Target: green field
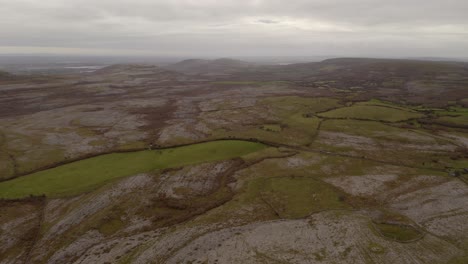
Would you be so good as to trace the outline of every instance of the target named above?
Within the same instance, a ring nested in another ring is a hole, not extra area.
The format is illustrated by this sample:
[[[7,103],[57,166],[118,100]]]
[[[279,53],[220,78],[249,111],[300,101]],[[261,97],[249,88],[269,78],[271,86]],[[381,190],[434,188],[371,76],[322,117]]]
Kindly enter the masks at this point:
[[[332,188],[326,184],[313,178],[299,177],[289,177],[257,178],[249,182],[244,193],[240,195],[239,200],[245,203],[259,198],[272,207],[281,218],[288,218],[293,219],[306,217],[312,213],[329,208],[338,209],[344,209],[348,206],[339,200],[339,194]]]
[[[355,105],[353,106],[340,108],[323,113],[319,114],[320,117],[331,118],[356,119],[373,120],[377,121],[396,122],[417,118],[423,117],[423,115],[419,113],[411,111],[407,111],[400,109],[381,106],[375,105]]]
[[[371,100],[363,102],[358,102],[353,105],[358,106],[356,105],[365,106],[377,106],[388,107],[405,111],[417,110],[418,109],[411,108],[411,109],[406,107],[389,102],[384,101],[376,99],[371,99]]]
[[[413,136],[408,136],[408,131],[402,128],[375,121],[356,120],[336,119],[331,119],[323,122],[321,128],[322,131],[340,132],[352,135],[365,137],[370,139],[411,144],[412,143],[433,144],[433,140],[437,140],[430,133],[422,129],[413,131]],[[416,136],[420,134],[420,137]]]
[[[265,183],[268,187],[263,189],[262,192],[263,198],[271,204],[282,218],[303,218],[314,212],[329,208],[338,209],[346,208],[346,205],[339,200],[339,194],[323,182],[308,178],[281,177],[281,178],[268,179]]]
[[[439,117],[434,122],[439,123],[445,125],[453,126],[468,127],[468,108],[458,107],[449,107],[451,108],[434,111],[434,113]]]
[[[263,130],[271,132],[281,132],[282,129],[280,125],[276,124],[265,124],[267,125],[262,125],[261,128]]]
[[[459,116],[443,116],[434,120],[438,123],[445,125],[451,126],[468,127],[468,116],[465,116],[461,115]]]
[[[216,141],[162,150],[152,150],[123,153],[107,154],[75,162],[0,183],[0,198],[11,199],[43,194],[49,197],[57,197],[75,195],[91,190],[104,184],[109,181],[123,177],[156,170],[175,167],[204,162],[228,159],[248,154],[267,147],[262,144],[244,141],[228,140],[224,141]]]
[[[274,108],[278,116],[282,117],[286,117],[296,113],[314,113],[331,109],[338,107],[342,105],[339,100],[333,98],[317,97],[309,97],[287,96],[283,96],[281,97],[270,97],[262,100],[260,104],[265,104]]]
[[[419,231],[414,228],[410,226],[404,226],[392,224],[378,223],[379,224],[375,224],[375,226],[383,236],[397,241],[404,242],[410,241],[418,238],[421,237],[421,233]]]

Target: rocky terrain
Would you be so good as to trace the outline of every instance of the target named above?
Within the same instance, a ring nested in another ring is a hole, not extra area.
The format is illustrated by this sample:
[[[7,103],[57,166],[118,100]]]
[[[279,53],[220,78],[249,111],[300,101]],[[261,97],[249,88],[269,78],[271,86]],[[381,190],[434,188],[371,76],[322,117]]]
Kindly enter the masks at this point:
[[[454,263],[468,263],[468,64],[460,62],[442,62],[374,59],[335,59],[314,63],[268,66],[227,59],[184,61],[164,68],[151,65],[114,65],[91,72],[54,75],[14,75],[0,73],[0,263]],[[77,182],[69,182],[68,176],[99,179],[83,191],[63,192]],[[38,179],[49,184],[30,184]]]

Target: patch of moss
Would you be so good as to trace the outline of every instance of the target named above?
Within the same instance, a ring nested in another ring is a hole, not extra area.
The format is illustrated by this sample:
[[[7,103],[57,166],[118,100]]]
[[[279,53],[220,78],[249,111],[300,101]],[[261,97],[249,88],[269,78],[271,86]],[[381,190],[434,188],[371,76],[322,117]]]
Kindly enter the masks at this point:
[[[411,241],[420,237],[421,237],[421,232],[414,228],[414,227],[407,225],[402,225],[382,223],[374,223],[374,227],[378,230],[379,233],[385,237],[392,239],[396,241],[403,242]]]
[[[468,127],[468,115],[456,115],[452,116],[443,116],[436,119],[435,122],[439,123],[443,125],[450,125],[455,126]]]
[[[462,159],[454,159],[444,151],[434,146],[445,146],[449,149],[454,144],[449,140],[433,135],[424,130],[410,130],[389,125],[374,121],[348,120],[325,120],[322,124],[320,129],[325,140],[317,140],[309,147],[316,149],[350,155],[359,158],[359,157],[371,159],[397,164],[403,163],[405,165],[423,168],[437,169],[441,170],[447,167],[461,168],[465,165]],[[328,131],[333,133],[326,134]]]
[[[270,147],[256,152],[250,153],[241,157],[245,162],[249,163],[253,162],[267,158],[282,157],[286,155],[290,155],[291,153],[290,151],[281,149],[281,148]]]
[[[42,167],[49,166],[54,164],[65,160],[65,151],[61,149],[57,148],[43,148],[39,149],[35,149],[22,155],[15,153],[17,164],[17,173],[27,173]]]
[[[312,178],[298,177],[291,176],[289,177],[262,178],[255,179],[249,182],[245,195],[243,198],[247,200],[258,197],[266,203],[282,218],[302,218],[307,216],[314,212],[326,209],[332,209],[347,208],[347,205],[340,201],[338,192],[326,184]]]
[[[283,128],[280,132],[267,131],[256,126],[245,126],[240,128],[237,130],[232,130],[218,129],[213,131],[212,138],[227,138],[231,137],[244,139],[249,140],[254,139],[279,143],[287,142],[291,145],[305,145],[311,143],[311,135],[309,135],[300,130],[288,127]],[[315,135],[315,130],[311,132]]]
[[[270,106],[274,108],[276,113],[280,115],[287,116],[298,112],[309,113],[314,113],[324,111],[338,107],[342,105],[339,100],[333,98],[317,97],[310,97],[288,96],[281,97],[270,97],[265,99],[261,101],[261,104],[265,104]]]
[[[374,242],[370,242],[367,247],[370,252],[378,254],[383,254],[385,251],[384,247],[379,244]]]
[[[88,143],[88,145],[97,147],[100,146],[105,146],[108,142],[106,140],[102,139],[96,139],[98,140],[94,140]]]
[[[222,127],[213,127],[211,138],[227,137],[244,138],[249,139],[254,138],[267,141],[282,143],[286,142],[291,145],[306,145],[311,143],[316,135],[321,119],[314,115],[317,112],[327,110],[342,106],[339,100],[331,98],[312,98],[293,96],[285,96],[281,97],[270,97],[258,101],[255,106],[244,109],[238,109],[230,111],[203,114],[205,119],[216,118],[226,119],[226,115],[230,117],[229,120],[236,120],[236,121]],[[248,124],[236,124],[244,119],[246,115],[250,116],[257,112],[267,112],[272,115],[268,119],[250,120]],[[255,122],[265,125],[254,125]]]
[[[122,144],[118,146],[118,149],[123,150],[127,150],[138,149],[147,148],[148,146],[149,145],[145,142],[140,141],[136,141],[134,142],[127,142]]]
[[[356,105],[361,105],[376,106],[380,106],[393,108],[405,111],[411,111],[415,109],[413,108],[400,105],[394,103],[381,100],[377,99],[371,99],[371,100],[364,102],[360,102],[353,104]]]
[[[320,262],[324,260],[325,260],[325,259],[327,255],[325,249],[322,249],[316,252],[312,253],[316,261],[320,261]]]
[[[96,132],[89,128],[85,127],[79,127],[73,130],[80,136],[85,138],[88,137],[92,137],[96,135]]]
[[[281,132],[282,129],[280,125],[276,124],[265,124],[267,125],[262,125],[260,128],[266,131],[273,132]]]
[[[374,105],[352,105],[354,106],[340,108],[323,113],[319,113],[319,117],[332,118],[357,119],[370,120],[392,122],[396,122],[423,117],[424,115],[417,112],[407,111],[399,109]]]
[[[108,236],[112,235],[118,231],[123,227],[124,227],[124,222],[119,218],[114,218],[104,222],[99,228],[99,232],[106,236]]]
[[[448,262],[447,264],[464,264],[468,263],[468,248],[466,248],[466,251],[464,255],[463,256],[459,256],[451,258]]]
[[[0,180],[2,180],[10,178],[14,176],[15,171],[13,162],[7,153],[0,151]]]

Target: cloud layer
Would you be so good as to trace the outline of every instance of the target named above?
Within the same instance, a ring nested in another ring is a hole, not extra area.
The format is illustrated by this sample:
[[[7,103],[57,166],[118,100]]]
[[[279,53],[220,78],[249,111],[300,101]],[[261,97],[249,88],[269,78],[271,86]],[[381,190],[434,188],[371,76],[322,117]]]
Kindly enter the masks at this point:
[[[164,55],[218,56],[255,55],[332,55],[355,56],[436,56],[467,57],[468,51],[468,1],[462,0],[295,0],[114,0],[0,0],[0,52],[29,52],[40,51],[45,52],[145,54]]]

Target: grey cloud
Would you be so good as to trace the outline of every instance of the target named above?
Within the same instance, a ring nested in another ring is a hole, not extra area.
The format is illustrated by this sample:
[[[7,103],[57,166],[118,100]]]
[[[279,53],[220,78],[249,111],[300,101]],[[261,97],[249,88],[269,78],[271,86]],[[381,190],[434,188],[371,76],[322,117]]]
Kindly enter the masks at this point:
[[[98,0],[44,0],[40,1],[24,0],[0,0],[0,46],[31,46],[52,47],[137,50],[155,54],[174,53],[197,55],[242,55],[246,54],[277,55],[318,55],[322,53],[350,55],[373,55],[462,56],[468,56],[467,44],[468,40],[468,1],[462,0],[389,0],[223,0]]]
[[[258,21],[258,22],[266,24],[276,24],[280,22],[274,20],[268,19],[260,19],[256,21]]]

